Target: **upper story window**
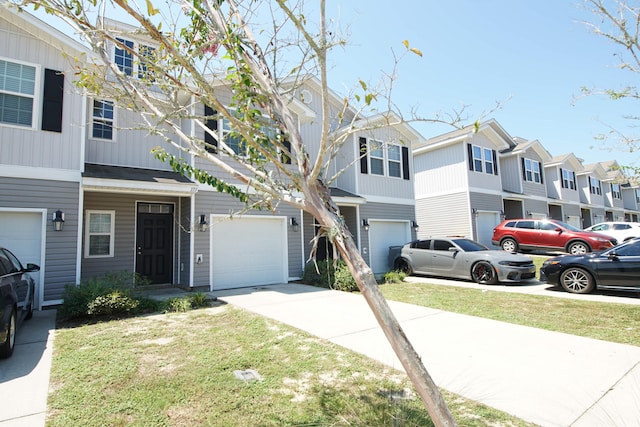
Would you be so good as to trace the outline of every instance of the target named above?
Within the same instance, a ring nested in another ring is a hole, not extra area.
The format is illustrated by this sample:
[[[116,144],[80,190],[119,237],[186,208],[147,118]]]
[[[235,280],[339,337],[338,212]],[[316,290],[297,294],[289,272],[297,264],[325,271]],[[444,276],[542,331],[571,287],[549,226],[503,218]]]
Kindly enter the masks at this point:
[[[121,38],[116,38],[116,43],[114,47],[114,62],[122,72],[128,76],[134,76],[136,72],[139,79],[149,79],[153,80],[153,78],[147,64],[153,62],[155,55],[156,49],[152,47]]]
[[[409,148],[398,144],[390,143],[384,143],[363,137],[359,137],[360,172],[363,174],[369,174],[397,178],[401,178],[405,180],[410,180],[409,163]]]
[[[636,203],[640,203],[640,189],[635,189],[635,197]]]
[[[590,191],[591,194],[601,195],[602,193],[600,180],[592,177],[589,177],[589,181]]]
[[[543,177],[542,179],[541,165],[539,161],[525,158],[523,160],[524,166],[524,170],[523,177],[525,181],[538,183],[542,184]]]
[[[613,200],[614,199],[622,199],[620,187],[620,184],[616,184],[612,183],[611,186],[611,191]]]
[[[568,189],[575,190],[577,189],[576,185],[575,172],[573,171],[568,170],[564,169],[560,169],[561,173],[561,184],[562,188],[566,188]]]
[[[384,144],[381,142],[373,140],[369,140],[369,146],[368,150],[370,166],[370,174],[400,178],[403,176],[403,163],[401,146],[396,144]]]
[[[114,139],[114,104],[112,101],[100,100],[93,100],[92,119],[92,137],[97,139],[112,140]]]
[[[34,106],[35,102],[36,71],[36,67],[18,63],[0,60],[0,123],[3,123],[27,127],[33,127]]]
[[[498,175],[497,159],[497,155],[496,151],[488,148],[475,145],[468,144],[469,168],[471,171],[488,173],[486,174]]]

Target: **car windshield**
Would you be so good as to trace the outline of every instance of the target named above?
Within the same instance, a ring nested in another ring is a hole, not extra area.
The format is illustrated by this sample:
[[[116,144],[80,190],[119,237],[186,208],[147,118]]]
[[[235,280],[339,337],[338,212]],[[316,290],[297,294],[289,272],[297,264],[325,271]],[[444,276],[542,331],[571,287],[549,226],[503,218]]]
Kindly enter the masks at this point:
[[[480,251],[489,250],[487,247],[472,240],[466,239],[453,239],[452,241],[462,249],[466,252]]]

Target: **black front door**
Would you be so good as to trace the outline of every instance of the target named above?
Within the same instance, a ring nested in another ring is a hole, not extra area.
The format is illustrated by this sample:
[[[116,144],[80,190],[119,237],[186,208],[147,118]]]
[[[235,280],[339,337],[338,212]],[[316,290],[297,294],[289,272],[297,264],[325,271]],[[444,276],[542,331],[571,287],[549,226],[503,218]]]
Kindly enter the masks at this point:
[[[173,269],[172,233],[173,227],[173,215],[169,213],[138,213],[137,224],[137,245],[136,272],[152,282],[153,284],[172,283]]]

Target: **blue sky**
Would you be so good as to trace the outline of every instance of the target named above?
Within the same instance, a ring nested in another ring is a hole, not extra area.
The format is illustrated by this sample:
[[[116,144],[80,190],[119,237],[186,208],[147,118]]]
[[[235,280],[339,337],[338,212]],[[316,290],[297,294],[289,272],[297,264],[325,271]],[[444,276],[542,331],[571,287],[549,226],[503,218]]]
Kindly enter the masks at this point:
[[[511,136],[539,140],[553,156],[573,152],[587,164],[615,158],[622,165],[640,165],[640,152],[631,153],[612,143],[605,144],[595,138],[613,126],[629,135],[638,134],[631,122],[622,118],[636,111],[638,104],[628,100],[612,101],[604,97],[580,97],[582,88],[618,88],[635,84],[638,75],[617,69],[619,47],[591,32],[583,21],[594,21],[593,15],[584,9],[580,0],[395,0],[388,2],[361,0],[328,0],[327,15],[345,31],[348,45],[332,52],[329,78],[332,89],[344,95],[361,79],[373,83],[393,66],[392,48],[397,54],[405,50],[401,42],[405,39],[423,52],[423,58],[410,54],[400,65],[393,99],[407,114],[414,106],[422,116],[431,117],[438,112],[449,112],[466,104],[469,123],[494,108],[497,102],[504,102],[501,108],[488,116],[496,119]],[[426,137],[436,136],[452,128],[423,123],[413,123],[414,127]],[[128,20],[120,15],[114,19]]]
[[[397,0],[382,3],[359,0],[346,2],[335,0],[327,15],[337,17],[342,26],[349,29],[348,45],[336,58],[331,73],[331,86],[342,93],[361,77],[364,81],[376,80],[382,70],[390,70],[392,65],[391,48],[401,53],[404,38],[423,52],[423,57],[408,57],[400,64],[395,102],[408,109],[417,104],[423,116],[467,105],[470,122],[494,107],[497,101],[506,101],[501,109],[491,114],[511,135],[540,141],[553,156],[573,152],[587,163],[613,159],[624,165],[639,164],[640,153],[628,153],[608,143],[608,149],[593,137],[609,131],[608,124],[631,134],[637,133],[623,117],[634,112],[639,104],[629,101],[612,101],[603,97],[574,98],[581,95],[581,87],[618,88],[635,83],[637,75],[617,69],[619,47],[591,32],[583,22],[595,18],[581,6],[581,0]],[[423,123],[413,125],[426,137],[434,136],[448,129]]]

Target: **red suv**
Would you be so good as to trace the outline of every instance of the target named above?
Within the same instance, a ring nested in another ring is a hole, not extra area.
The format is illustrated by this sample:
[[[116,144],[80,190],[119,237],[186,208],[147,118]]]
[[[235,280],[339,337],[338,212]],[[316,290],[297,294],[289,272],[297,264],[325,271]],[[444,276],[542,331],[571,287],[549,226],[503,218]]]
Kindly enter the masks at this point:
[[[501,246],[506,252],[516,252],[520,250],[559,250],[574,254],[580,254],[595,251],[601,251],[615,246],[617,242],[615,238],[599,233],[583,231],[571,225],[552,219],[513,219],[505,220],[493,229],[492,245]]]

